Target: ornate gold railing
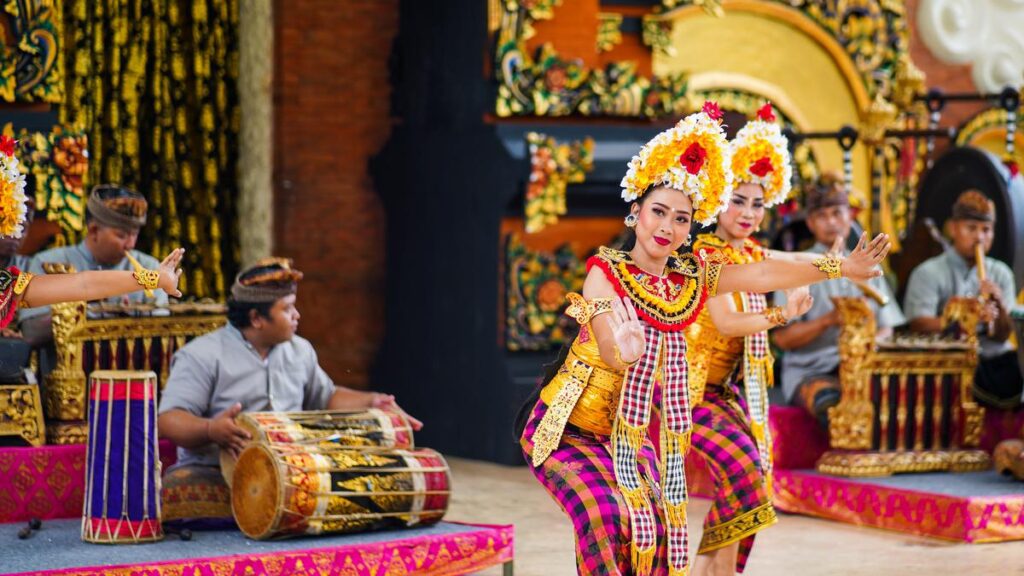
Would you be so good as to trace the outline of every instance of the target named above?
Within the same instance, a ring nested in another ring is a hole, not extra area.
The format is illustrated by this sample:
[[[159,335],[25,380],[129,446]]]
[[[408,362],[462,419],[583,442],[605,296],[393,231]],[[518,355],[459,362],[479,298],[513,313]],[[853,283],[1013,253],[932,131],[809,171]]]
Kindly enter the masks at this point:
[[[877,342],[874,316],[864,299],[835,297],[834,302],[843,320],[839,342],[841,402],[830,410],[830,450],[816,463],[820,472],[848,476],[875,476],[896,473],[946,470],[961,471],[984,469],[991,465],[987,454],[978,449],[985,410],[973,400],[972,385],[978,358],[977,328],[980,305],[976,299],[954,298],[946,306],[943,316],[946,331],[943,337],[906,336]]]

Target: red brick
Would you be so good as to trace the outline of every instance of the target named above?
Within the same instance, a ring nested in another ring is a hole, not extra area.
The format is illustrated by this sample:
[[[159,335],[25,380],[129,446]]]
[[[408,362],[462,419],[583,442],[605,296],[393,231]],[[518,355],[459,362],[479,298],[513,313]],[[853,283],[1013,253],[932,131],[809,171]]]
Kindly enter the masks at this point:
[[[367,387],[369,369],[383,335],[383,297],[385,277],[384,212],[367,170],[368,160],[382,147],[390,132],[388,68],[387,61],[398,24],[398,0],[279,0],[275,6],[275,253],[293,257],[306,275],[299,295],[300,333],[315,343],[321,364],[337,383],[354,387]]]

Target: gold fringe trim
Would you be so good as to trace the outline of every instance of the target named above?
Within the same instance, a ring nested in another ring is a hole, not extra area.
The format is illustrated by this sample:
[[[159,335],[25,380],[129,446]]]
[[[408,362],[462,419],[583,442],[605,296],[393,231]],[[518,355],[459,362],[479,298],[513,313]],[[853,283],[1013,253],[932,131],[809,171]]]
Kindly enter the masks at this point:
[[[653,569],[653,565],[656,549],[655,545],[650,546],[644,550],[639,549],[634,545],[632,546],[631,561],[633,572],[636,576],[645,576],[650,575]]]
[[[666,518],[666,523],[670,526],[678,526],[685,527],[687,520],[687,502],[686,501],[676,504],[670,504],[666,503],[664,507]]]
[[[628,464],[639,486],[634,489],[624,489],[620,478],[615,478],[619,483],[619,491],[629,511],[631,527],[634,531],[634,537],[631,543],[631,562],[636,576],[645,576],[651,573],[657,545],[657,532],[653,534],[654,541],[646,547],[642,548],[638,546],[635,534],[634,518],[642,513],[652,518],[654,513],[651,509],[646,483],[640,475],[635,461]],[[624,442],[632,448],[635,460],[641,448],[647,432],[647,425],[637,426],[631,426],[618,417],[615,422],[612,438],[612,455],[617,458],[619,442]],[[621,466],[616,461],[616,471]]]
[[[687,565],[679,569],[669,566],[669,576],[689,576],[690,572],[690,567],[691,566]]]
[[[777,522],[778,518],[772,504],[768,502],[725,523],[705,529],[698,554],[702,554],[722,548],[741,540]]]

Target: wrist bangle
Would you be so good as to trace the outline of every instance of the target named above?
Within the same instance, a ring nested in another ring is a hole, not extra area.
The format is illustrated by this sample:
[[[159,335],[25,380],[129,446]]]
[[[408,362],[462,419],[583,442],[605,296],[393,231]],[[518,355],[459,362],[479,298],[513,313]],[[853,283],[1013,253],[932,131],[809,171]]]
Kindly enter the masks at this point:
[[[785,326],[789,321],[785,314],[784,309],[780,306],[774,306],[764,310],[763,314],[766,319],[775,326]]]
[[[154,297],[153,291],[158,287],[160,274],[158,270],[150,270],[145,268],[132,256],[130,252],[126,252],[125,255],[132,264],[134,269],[133,276],[138,284],[142,287],[146,296],[150,298]]]
[[[834,255],[826,255],[812,261],[812,264],[820,271],[826,275],[829,280],[837,279],[842,277],[842,259]]]
[[[614,356],[616,361],[621,365],[627,366],[631,366],[637,362],[640,359],[638,358],[630,362],[624,361],[621,356],[620,350],[619,350],[618,346],[614,346]]]

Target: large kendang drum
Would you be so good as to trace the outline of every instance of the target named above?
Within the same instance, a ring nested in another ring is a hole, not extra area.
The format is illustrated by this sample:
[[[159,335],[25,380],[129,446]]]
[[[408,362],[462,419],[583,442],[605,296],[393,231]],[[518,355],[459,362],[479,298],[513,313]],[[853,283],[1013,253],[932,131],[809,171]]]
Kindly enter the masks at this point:
[[[85,500],[81,536],[83,540],[96,543],[139,543],[163,539],[160,504],[160,462],[156,429],[157,413],[156,407],[157,375],[150,371],[110,371],[93,371],[90,378]]]
[[[249,537],[260,540],[305,535],[358,532],[382,528],[429,525],[440,521],[447,510],[450,494],[450,470],[444,458],[434,450],[366,449],[307,445],[253,444],[242,453],[235,467],[232,483],[232,509],[239,528]]]
[[[412,426],[405,415],[377,409],[360,411],[348,411],[334,410],[298,412],[245,412],[235,418],[236,424],[252,434],[252,442],[263,444],[289,444],[311,446],[381,447],[403,449],[411,449],[415,446]],[[222,450],[220,458],[221,470],[227,483],[231,486],[235,460],[229,452]]]

